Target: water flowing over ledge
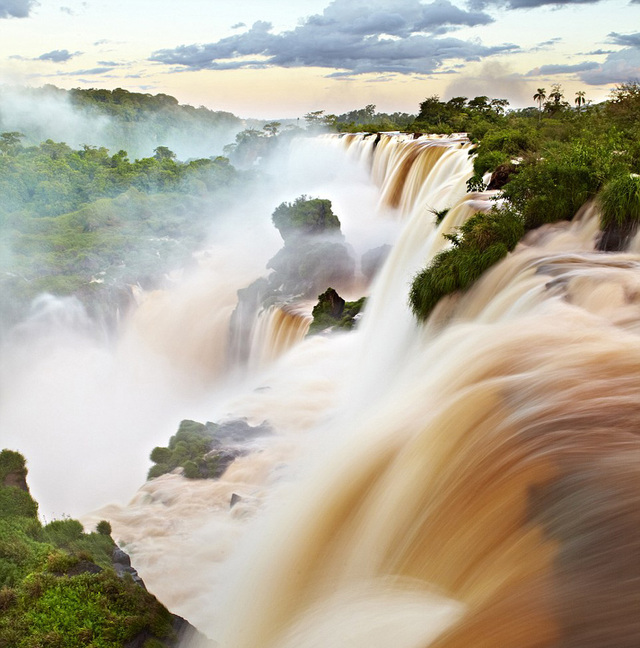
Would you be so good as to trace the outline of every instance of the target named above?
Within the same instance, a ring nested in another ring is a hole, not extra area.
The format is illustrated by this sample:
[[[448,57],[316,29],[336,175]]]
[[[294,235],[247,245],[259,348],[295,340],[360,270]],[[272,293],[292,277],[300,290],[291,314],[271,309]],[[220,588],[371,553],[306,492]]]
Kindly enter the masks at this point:
[[[379,190],[375,203],[399,226],[390,255],[368,289],[370,297],[359,327],[348,335],[300,338],[283,353],[261,360],[237,385],[219,387],[203,400],[193,401],[192,417],[244,416],[254,423],[267,419],[277,432],[232,464],[219,481],[189,481],[174,473],[146,483],[127,507],[112,505],[96,515],[112,521],[115,537],[124,540],[148,586],[174,611],[185,616],[225,648],[309,648],[321,645],[389,648],[464,648],[489,645],[506,648],[638,646],[640,622],[636,609],[640,589],[640,400],[637,396],[640,355],[640,259],[636,240],[625,253],[606,254],[595,252],[598,213],[588,206],[577,220],[531,231],[509,256],[486,273],[468,292],[443,299],[423,326],[411,316],[407,295],[411,277],[448,243],[442,236],[492,204],[490,194],[464,194],[471,165],[466,141],[382,137],[353,136],[302,144],[336,152],[365,169]],[[345,210],[346,231],[350,216],[361,234],[376,215],[368,208]],[[269,328],[273,311],[263,322],[267,349],[290,337]],[[438,225],[432,212],[451,208]],[[242,499],[230,509],[233,493]]]

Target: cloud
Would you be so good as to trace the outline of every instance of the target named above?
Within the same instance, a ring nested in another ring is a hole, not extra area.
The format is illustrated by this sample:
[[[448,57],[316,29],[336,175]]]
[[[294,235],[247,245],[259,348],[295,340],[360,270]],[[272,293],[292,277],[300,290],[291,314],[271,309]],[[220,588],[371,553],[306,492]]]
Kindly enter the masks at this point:
[[[576,64],[550,64],[541,66],[528,71],[525,76],[545,76],[561,74],[568,74],[589,71],[600,67],[600,64],[596,62],[588,61]]]
[[[336,75],[373,73],[428,74],[437,70],[443,63],[454,59],[471,60],[519,49],[516,45],[484,46],[478,42],[440,36],[459,27],[489,24],[493,19],[485,13],[460,9],[447,0],[436,0],[430,3],[414,0],[333,0],[322,13],[308,17],[295,29],[275,34],[270,23],[259,21],[246,31],[208,44],[183,45],[172,49],[154,51],[149,60],[195,70],[224,70],[245,68],[284,67],[318,67],[338,70]]]
[[[28,17],[31,10],[37,3],[36,0],[0,0],[0,19],[12,17],[21,18]]]
[[[616,32],[612,32],[608,34],[608,42],[613,44],[620,45],[627,47],[640,48],[640,32],[633,33],[629,34],[621,34]]]
[[[580,4],[595,4],[601,0],[472,0],[469,4],[473,9],[483,9],[492,5],[494,6],[505,7],[509,9],[525,9],[536,8],[542,6],[553,5],[557,7],[562,6],[568,6]]]
[[[604,62],[596,68],[586,71],[579,75],[580,79],[585,83],[591,85],[601,85],[616,84],[630,82],[640,79],[640,48],[625,48],[625,49],[609,54]]]
[[[56,74],[48,75],[46,76],[67,76],[90,75],[99,75],[104,74],[110,72],[115,68],[112,67],[97,67],[89,69],[84,69],[67,72],[57,72]]]
[[[231,29],[238,29],[244,27],[246,27],[246,24],[243,22],[238,22],[231,26]]]
[[[44,61],[46,60],[51,61],[57,63],[65,62],[69,60],[81,52],[70,53],[68,50],[64,49],[62,50],[54,50],[43,54],[39,56],[36,60],[40,60]]]

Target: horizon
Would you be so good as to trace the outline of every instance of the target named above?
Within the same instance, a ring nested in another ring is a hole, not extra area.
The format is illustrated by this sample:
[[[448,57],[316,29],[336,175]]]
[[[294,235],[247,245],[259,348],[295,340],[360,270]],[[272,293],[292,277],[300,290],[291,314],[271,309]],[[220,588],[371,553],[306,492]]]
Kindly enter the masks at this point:
[[[570,104],[580,89],[594,104],[605,99],[616,85],[640,79],[640,32],[628,32],[626,25],[640,24],[640,0],[470,0],[466,2],[403,0],[303,0],[282,0],[268,7],[256,0],[233,6],[183,0],[179,14],[170,5],[138,0],[132,4],[113,0],[107,8],[80,0],[59,3],[31,0],[0,0],[0,84],[38,87],[49,84],[65,89],[95,87],[153,94],[167,93],[182,103],[231,113],[245,119],[295,119],[315,110],[337,115],[373,103],[379,112],[418,112],[419,103],[433,94],[442,98],[485,95],[507,99],[513,109],[531,106],[537,88],[560,84]]]

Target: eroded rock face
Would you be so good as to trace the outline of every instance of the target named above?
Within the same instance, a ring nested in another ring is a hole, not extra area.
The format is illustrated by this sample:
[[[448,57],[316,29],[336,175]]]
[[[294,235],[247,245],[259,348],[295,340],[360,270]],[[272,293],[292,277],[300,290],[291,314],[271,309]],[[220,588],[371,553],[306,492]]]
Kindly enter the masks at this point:
[[[7,474],[4,478],[2,484],[4,486],[13,486],[18,488],[28,493],[29,489],[26,480],[26,471],[12,471]]]

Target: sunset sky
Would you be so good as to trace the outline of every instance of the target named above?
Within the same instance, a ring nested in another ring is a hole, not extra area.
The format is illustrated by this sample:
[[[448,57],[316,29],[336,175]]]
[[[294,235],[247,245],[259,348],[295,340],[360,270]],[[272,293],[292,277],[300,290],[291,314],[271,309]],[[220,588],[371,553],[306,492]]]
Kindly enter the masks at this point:
[[[559,82],[572,103],[577,90],[584,90],[588,100],[601,101],[617,83],[640,79],[640,0],[473,0],[463,1],[375,0],[178,0],[0,0],[0,83],[36,86],[126,88],[132,91],[173,94],[182,102],[232,112],[242,117],[278,118],[297,117],[315,109],[337,114],[372,103],[381,111],[417,112],[420,101],[436,93],[441,97],[486,95],[508,99],[514,107],[532,106],[535,89]]]

